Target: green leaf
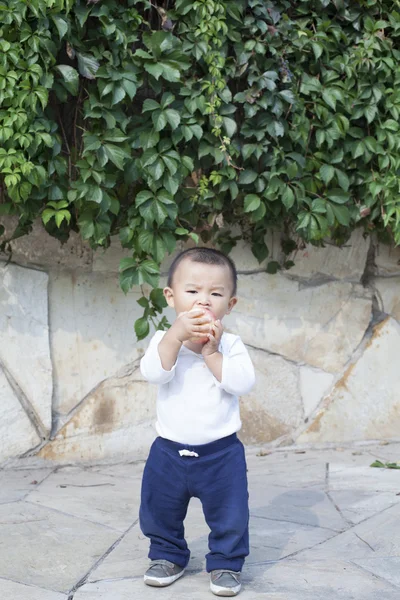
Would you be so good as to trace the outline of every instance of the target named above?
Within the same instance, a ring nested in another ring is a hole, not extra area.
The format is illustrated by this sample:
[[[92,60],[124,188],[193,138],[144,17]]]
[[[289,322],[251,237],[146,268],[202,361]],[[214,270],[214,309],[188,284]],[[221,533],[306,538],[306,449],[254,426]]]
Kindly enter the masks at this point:
[[[392,119],[387,119],[382,125],[383,128],[392,131],[397,132],[399,128],[399,126],[398,122]]]
[[[370,105],[366,107],[364,111],[364,114],[369,124],[374,120],[376,116],[378,111],[378,107],[375,105]]]
[[[58,31],[60,39],[62,39],[68,31],[68,23],[63,18],[58,15],[54,15],[53,14],[52,19]]]
[[[91,55],[79,53],[76,54],[78,61],[78,68],[81,75],[86,78],[92,80],[96,78],[96,74],[101,64]]]
[[[261,243],[254,243],[252,246],[252,251],[254,255],[257,259],[260,264],[267,258],[269,254],[269,250],[267,245],[263,242]]]
[[[120,102],[125,98],[126,94],[125,90],[124,88],[120,86],[115,86],[113,92],[112,101],[111,105],[114,106],[114,105],[119,103]]]
[[[160,131],[166,127],[167,122],[167,118],[165,114],[165,112],[160,111],[158,112],[153,112],[152,115],[152,120],[154,125],[155,131]]]
[[[172,129],[173,130],[175,130],[179,125],[181,120],[178,111],[177,111],[173,109],[167,109],[163,112],[166,118]]]
[[[341,225],[345,226],[349,226],[350,220],[350,214],[349,209],[345,206],[340,206],[332,203],[330,206],[337,220]]]
[[[119,278],[120,286],[123,292],[127,294],[134,285],[139,285],[143,282],[139,275],[139,271],[138,271],[137,267],[133,267],[125,270],[119,274]]]
[[[349,179],[346,173],[345,172],[338,169],[335,169],[336,176],[340,187],[342,189],[346,192],[348,191],[350,183]]]
[[[163,290],[164,289],[158,288],[154,288],[150,293],[150,299],[154,306],[155,306],[160,309],[167,307],[167,302],[164,295]]]
[[[160,108],[160,104],[156,101],[152,99],[146,99],[143,104],[142,109],[142,113],[150,111],[159,110]]]
[[[322,54],[323,52],[323,45],[316,42],[312,42],[311,44],[314,54],[316,60],[318,60]]]
[[[104,144],[103,147],[109,160],[115,165],[118,169],[123,170],[125,161],[126,159],[130,158],[130,154],[121,148],[112,144]]]
[[[258,177],[258,173],[250,169],[245,169],[247,170],[241,171],[239,178],[239,184],[246,185],[253,183],[257,178]]]
[[[363,155],[364,153],[364,146],[362,142],[360,141],[359,141],[352,144],[352,154],[354,159],[359,157]]]
[[[148,200],[154,198],[154,193],[148,190],[143,190],[136,195],[135,202],[136,206],[139,206]]]
[[[144,69],[158,81],[159,77],[163,74],[163,69],[161,65],[157,63],[151,63],[147,62],[145,63],[144,64]]]
[[[284,191],[282,195],[282,201],[287,210],[289,210],[293,205],[295,200],[295,196],[293,191],[291,187],[287,184]]]
[[[267,266],[266,271],[267,273],[272,274],[276,274],[281,268],[280,264],[276,261],[270,261]]]
[[[283,90],[279,92],[279,96],[283,98],[284,100],[290,104],[293,104],[295,101],[295,97],[292,91],[290,90]]]
[[[332,91],[328,89],[324,89],[322,93],[322,96],[325,102],[334,110],[336,110],[336,102],[337,100],[335,96],[332,92]]]
[[[163,63],[159,63],[162,69],[162,75],[165,80],[172,82],[179,82],[180,78],[180,71],[176,68],[171,65],[164,62]]]
[[[132,101],[135,96],[137,91],[137,87],[136,83],[125,78],[122,82],[122,86]]]
[[[319,171],[321,176],[321,178],[325,184],[327,186],[334,176],[335,172],[335,168],[330,165],[324,164],[326,165],[322,165]]]
[[[63,85],[71,95],[76,96],[78,95],[79,87],[79,75],[77,71],[72,67],[68,65],[64,65],[56,65],[55,68],[63,77]]]
[[[349,199],[350,197],[349,193],[345,193],[340,189],[333,189],[335,190],[331,190],[329,194],[327,194],[328,199],[337,204],[342,204],[346,203]]]
[[[260,197],[258,195],[254,194],[249,194],[245,196],[244,201],[244,212],[250,212],[254,211],[258,209],[261,203]]]
[[[223,126],[225,130],[228,137],[231,138],[233,137],[237,130],[237,126],[236,122],[232,119],[228,117],[224,117],[222,118],[223,122]]]
[[[122,272],[128,269],[133,268],[137,268],[137,264],[136,260],[132,257],[126,257],[122,259],[121,258],[119,265],[119,271]]]

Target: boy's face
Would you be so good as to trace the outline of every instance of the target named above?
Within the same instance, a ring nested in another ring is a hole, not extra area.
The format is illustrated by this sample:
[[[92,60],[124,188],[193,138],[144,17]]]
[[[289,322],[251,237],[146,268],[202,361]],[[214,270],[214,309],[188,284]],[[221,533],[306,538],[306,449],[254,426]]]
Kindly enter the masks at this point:
[[[232,310],[238,299],[232,296],[233,284],[230,271],[227,266],[211,265],[193,261],[189,258],[185,258],[179,264],[174,274],[172,286],[164,288],[164,294],[169,306],[174,308],[177,314],[197,308],[206,308],[212,311],[217,319],[221,319]]]

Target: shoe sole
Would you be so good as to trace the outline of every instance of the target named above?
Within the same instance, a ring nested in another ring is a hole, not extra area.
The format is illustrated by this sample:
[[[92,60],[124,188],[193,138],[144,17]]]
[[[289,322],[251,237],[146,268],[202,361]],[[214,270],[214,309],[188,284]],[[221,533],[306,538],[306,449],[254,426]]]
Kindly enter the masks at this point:
[[[178,579],[183,576],[185,570],[181,570],[178,574],[168,577],[158,578],[144,575],[144,583],[149,586],[156,587],[165,587],[170,585]]]
[[[241,589],[241,584],[231,588],[225,588],[221,586],[218,586],[210,582],[210,589],[213,594],[217,596],[226,597],[230,597],[238,595]]]

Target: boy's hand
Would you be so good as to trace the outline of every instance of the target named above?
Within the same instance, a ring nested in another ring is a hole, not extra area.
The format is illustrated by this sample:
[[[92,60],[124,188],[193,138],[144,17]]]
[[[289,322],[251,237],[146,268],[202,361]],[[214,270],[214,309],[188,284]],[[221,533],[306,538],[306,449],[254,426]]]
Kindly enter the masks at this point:
[[[179,314],[169,331],[175,335],[177,340],[182,343],[190,339],[196,338],[201,339],[205,337],[209,334],[211,325],[211,318],[204,309],[198,308],[200,309],[194,309]]]
[[[213,322],[211,329],[211,333],[208,334],[208,342],[203,345],[202,350],[202,356],[207,357],[219,352],[219,346],[223,331],[222,322],[219,320]]]

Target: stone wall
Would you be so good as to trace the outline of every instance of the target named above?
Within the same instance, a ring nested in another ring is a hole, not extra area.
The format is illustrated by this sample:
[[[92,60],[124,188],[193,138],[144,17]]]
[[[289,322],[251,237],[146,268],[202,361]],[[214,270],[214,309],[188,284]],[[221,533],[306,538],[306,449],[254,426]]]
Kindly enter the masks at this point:
[[[390,249],[363,235],[359,229],[342,249],[328,244],[325,249],[306,247],[292,256],[296,267],[272,276],[254,258],[244,242],[231,251],[239,272],[239,304],[225,322],[227,330],[239,333],[249,349],[257,371],[257,383],[253,392],[241,400],[243,422],[242,439],[252,445],[319,445],[370,440],[400,439],[400,370],[397,362],[400,351],[400,249]],[[10,263],[4,255],[0,258],[0,461],[31,454],[58,460],[100,459],[125,454],[143,456],[154,436],[156,389],[142,380],[138,364],[148,341],[136,343],[132,324],[141,313],[138,289],[125,296],[119,288],[117,270],[123,252],[116,241],[107,252],[93,252],[74,235],[63,247],[45,233],[38,222],[31,235],[15,241]],[[275,233],[268,236],[270,259],[280,259],[280,235]]]

